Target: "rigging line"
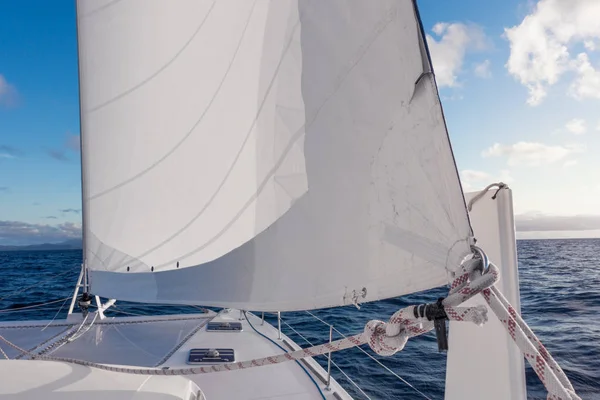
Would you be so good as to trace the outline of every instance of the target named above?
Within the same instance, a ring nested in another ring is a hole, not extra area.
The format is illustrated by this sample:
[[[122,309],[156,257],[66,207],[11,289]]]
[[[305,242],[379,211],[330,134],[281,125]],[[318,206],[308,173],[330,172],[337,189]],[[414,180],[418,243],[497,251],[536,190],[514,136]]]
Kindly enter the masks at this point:
[[[288,351],[272,339],[257,330],[254,326],[250,321],[246,314],[246,311],[244,311],[244,316],[246,320],[250,326],[256,333],[269,341],[280,349],[285,353],[288,353]],[[326,399],[320,387],[313,377],[300,362],[299,360],[294,360],[299,367],[303,370],[313,383],[319,392],[323,400],[327,400]]]
[[[62,309],[69,299],[70,298],[66,297],[63,303],[52,319],[45,327],[40,330],[43,331],[54,322],[56,318],[59,314]]]
[[[126,315],[137,316],[148,316],[148,314],[134,313],[121,310],[123,309],[118,308],[115,306],[113,306],[111,310],[112,311],[118,312]]]
[[[149,172],[173,154],[194,132],[197,127],[203,120],[205,116],[211,108],[219,93],[236,59],[247,29],[251,19],[256,2],[255,0],[247,20],[243,31],[237,44],[237,46],[226,70],[208,104],[203,111],[200,116],[188,132],[180,139],[178,143],[160,158],[152,164],[136,174],[118,184],[89,197],[89,201],[93,200],[111,192],[134,181]]]
[[[426,395],[399,375],[370,354],[359,346],[354,346],[359,350],[365,354],[373,360],[387,371],[398,379],[403,382],[425,398],[429,400],[433,400]],[[334,326],[328,323],[319,317],[307,310],[305,312],[312,316],[326,325],[329,326],[344,338],[347,338],[347,336],[341,332]]]
[[[37,351],[37,354],[27,351],[26,351],[21,355],[29,355],[32,360],[36,356],[45,355],[46,353],[51,354],[66,344],[72,341],[74,336],[81,330],[88,318],[89,314],[86,314],[82,320],[78,328],[74,332],[73,330],[75,325],[67,330],[71,332],[64,333],[66,334],[57,341],[48,345],[44,348]],[[93,321],[89,326],[90,329],[95,319],[97,317],[98,313],[96,313]],[[82,334],[88,331],[86,329]]]
[[[357,383],[356,383],[332,360],[331,361],[331,362],[346,379],[353,385],[369,400],[371,400],[371,399]],[[315,345],[312,343],[304,336],[291,326],[291,325],[284,321],[282,321],[285,325],[298,335],[301,338],[311,346]]]
[[[26,309],[30,309],[56,303],[70,299],[72,297],[67,297],[67,298],[55,300],[50,302],[22,307],[10,309],[2,309],[1,308],[0,313],[4,313],[9,312],[18,311]]]
[[[0,301],[2,301],[17,294],[19,294],[29,289],[35,288],[36,287],[43,283],[50,281],[68,274],[72,273],[72,271],[64,271],[63,273],[56,275],[51,275],[51,276],[47,278],[37,282],[34,284],[30,286],[15,290],[15,291],[11,292],[0,299]]]
[[[473,206],[477,202],[487,194],[488,190],[494,187],[498,187],[498,191],[509,186],[501,182],[497,182],[499,183],[493,183],[487,186],[471,199],[468,203],[467,208],[469,212],[472,211]],[[493,198],[494,200],[496,195],[495,194]]]
[[[89,114],[99,110],[112,103],[132,93],[152,80],[170,66],[187,48],[192,42],[201,30],[213,10],[217,0],[214,0],[201,22],[192,35],[178,52],[160,68],[152,74],[137,84],[131,87],[120,94],[105,101],[85,111]]]
[[[10,360],[10,358],[8,356],[4,351],[0,345],[0,352],[6,360]]]
[[[239,211],[216,235],[199,247],[175,259],[171,260],[156,267],[159,268],[166,266],[195,254],[204,249],[227,232],[227,231],[240,217],[245,211],[255,200],[266,186],[269,180],[285,160],[288,153],[305,131],[316,121],[325,105],[336,95],[345,82],[346,79],[367,53],[370,48],[376,40],[382,34],[397,15],[397,11],[396,7],[392,7],[382,18],[376,28],[358,48],[357,53],[342,70],[336,79],[334,87],[332,91],[321,103],[310,120],[294,133],[276,164],[270,170],[257,189],[256,193],[252,195]],[[252,126],[256,123],[268,96],[278,71],[283,61],[283,56],[282,56],[277,67],[276,72],[269,86],[257,113],[255,120]],[[235,159],[234,164],[236,163],[250,135],[252,128],[251,127]],[[291,38],[284,50],[285,55],[291,44]],[[301,20],[301,16],[294,27],[294,32]],[[192,222],[187,223],[186,228],[200,215],[197,215]]]

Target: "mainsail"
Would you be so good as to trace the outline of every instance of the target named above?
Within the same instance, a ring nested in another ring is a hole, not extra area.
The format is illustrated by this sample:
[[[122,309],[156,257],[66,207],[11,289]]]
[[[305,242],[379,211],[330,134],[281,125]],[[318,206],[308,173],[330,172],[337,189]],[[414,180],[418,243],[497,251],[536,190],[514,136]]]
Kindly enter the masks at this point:
[[[268,311],[310,309],[388,298],[443,285],[469,250],[472,235],[418,13],[412,0],[272,0],[186,1],[146,0],[91,2],[79,0],[78,7],[84,208],[85,260],[94,294],[123,300],[215,306]]]

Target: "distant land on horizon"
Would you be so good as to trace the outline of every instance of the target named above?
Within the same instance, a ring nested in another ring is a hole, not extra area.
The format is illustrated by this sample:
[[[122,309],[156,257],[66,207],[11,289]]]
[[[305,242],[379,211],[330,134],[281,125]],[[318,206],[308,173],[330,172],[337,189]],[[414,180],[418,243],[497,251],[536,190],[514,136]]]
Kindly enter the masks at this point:
[[[17,251],[41,251],[64,250],[82,250],[83,246],[82,239],[71,239],[57,243],[48,243],[24,245],[0,245],[0,252]],[[517,241],[540,240],[573,240],[598,239],[598,237],[537,237],[533,238],[527,237],[517,237]]]
[[[82,245],[82,239],[71,239],[66,241],[58,243],[49,243],[26,245],[0,245],[0,252],[5,251],[36,251],[59,250],[81,250],[83,246]]]

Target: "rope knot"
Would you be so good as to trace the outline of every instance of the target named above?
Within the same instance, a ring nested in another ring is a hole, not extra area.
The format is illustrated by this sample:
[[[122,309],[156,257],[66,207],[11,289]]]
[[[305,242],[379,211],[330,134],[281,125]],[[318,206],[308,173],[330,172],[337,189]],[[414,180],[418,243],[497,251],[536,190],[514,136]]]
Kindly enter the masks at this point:
[[[403,349],[407,342],[409,337],[400,329],[398,329],[398,333],[390,335],[387,332],[389,327],[391,332],[395,331],[395,328],[388,323],[377,320],[371,320],[365,325],[364,334],[371,349],[379,355],[386,356],[390,356]]]
[[[488,310],[486,306],[480,305],[473,307],[452,307],[443,305],[443,299],[439,299],[436,303],[424,304],[406,307],[393,314],[387,323],[379,320],[372,320],[367,323],[363,333],[365,341],[376,354],[384,356],[390,356],[403,349],[409,338],[423,334],[433,329],[436,323],[445,326],[445,320],[472,322],[479,326],[488,321]],[[447,350],[443,337],[440,350]],[[437,330],[442,329],[440,325],[436,331],[436,335],[440,334]]]

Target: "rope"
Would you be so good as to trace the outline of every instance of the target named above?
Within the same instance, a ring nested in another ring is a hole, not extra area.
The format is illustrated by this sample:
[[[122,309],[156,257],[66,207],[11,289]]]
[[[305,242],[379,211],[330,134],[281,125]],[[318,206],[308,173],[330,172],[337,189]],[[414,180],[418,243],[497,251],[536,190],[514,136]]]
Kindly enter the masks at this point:
[[[420,394],[426,399],[431,400],[431,399],[404,378],[402,377],[379,360],[370,354],[365,350],[358,346],[355,348],[363,353],[388,372],[394,376],[399,380]],[[343,337],[347,339],[347,336],[332,325],[327,322],[321,318],[314,314],[309,311],[304,311],[323,323],[328,326],[332,326],[333,330],[335,331]]]
[[[47,328],[54,322],[56,318],[59,314],[67,302],[69,298],[65,298],[64,302],[63,303],[50,322],[47,322],[49,323],[40,330],[43,331]]]
[[[266,339],[287,354],[287,350],[270,338],[264,334],[258,331],[250,321],[245,311],[243,313],[246,320],[255,333]],[[313,377],[300,362],[296,359],[296,364],[301,368],[312,382],[319,392],[323,400],[326,400],[325,395],[316,381]]]
[[[331,363],[349,382],[359,390],[361,394],[363,394],[368,400],[372,400],[371,399],[358,384],[353,381],[331,358]],[[304,336],[291,326],[291,325],[284,321],[282,321],[286,326],[306,342],[311,346],[315,345],[311,342]],[[430,399],[425,396],[427,399],[432,400]]]
[[[527,325],[499,291],[494,287],[485,290],[482,294],[490,307],[498,317],[515,343],[521,351],[533,369],[548,391],[548,399],[557,399],[582,400],[577,395],[571,383],[562,369]]]
[[[510,336],[528,361],[548,391],[548,400],[582,400],[576,393],[572,385],[563,371],[522,318],[514,309],[498,289],[494,285],[490,285],[477,293],[482,294],[489,306],[507,330]],[[472,290],[467,282],[480,279],[488,274],[483,275],[480,268],[469,268],[470,264],[481,262],[480,258],[465,262],[467,268],[463,270],[463,274],[453,281],[448,299],[464,296],[472,297]],[[498,276],[498,268],[490,262],[489,270],[492,275]]]
[[[494,200],[499,190],[509,187],[504,183],[500,182],[498,183],[493,183],[489,185],[480,192],[470,200],[467,206],[467,208],[469,212],[471,211],[474,204],[482,198],[484,197],[488,190],[494,187],[498,187],[498,190],[494,196],[493,197]]]
[[[434,319],[429,311],[439,312],[440,303],[447,319],[457,321],[469,321],[479,325],[487,321],[487,308],[481,304],[475,307],[458,307],[457,305],[481,293],[489,306],[503,324],[548,391],[548,400],[580,400],[564,372],[548,352],[524,321],[494,285],[499,280],[499,269],[491,262],[486,272],[482,273],[482,259],[474,257],[461,265],[461,274],[453,280],[448,297],[435,304],[410,306],[398,311],[386,322],[374,320],[367,323],[363,333],[341,339],[331,342],[279,355],[228,364],[176,369],[150,369],[112,366],[76,359],[45,356],[41,354],[33,354],[0,336],[0,340],[17,350],[34,358],[71,363],[116,372],[146,375],[191,375],[244,369],[312,357],[346,349],[367,343],[376,354],[387,356],[391,355],[403,349],[408,339],[429,331],[434,328]]]
[[[274,356],[228,364],[176,369],[149,369],[112,366],[81,360],[30,354],[34,358],[65,362],[116,372],[146,375],[188,375],[209,373],[242,369],[273,364],[315,356],[346,349],[367,343],[377,353],[381,355],[390,355],[402,350],[408,339],[429,331],[433,328],[434,323],[423,316],[418,317],[418,311],[416,306],[410,306],[395,313],[387,323],[380,321],[371,321],[366,325],[363,333],[341,339],[328,343]],[[465,285],[464,289],[450,296],[443,301],[448,319],[459,321],[470,321],[480,325],[487,320],[487,310],[486,306],[468,307],[454,307],[453,304],[457,304],[473,296],[496,281],[498,276],[495,266],[496,274],[485,274]],[[0,340],[17,350],[17,346],[0,336]],[[478,264],[474,262],[467,262],[468,268],[475,268]],[[19,348],[19,351],[26,351]]]
[[[2,348],[1,346],[0,348],[0,352],[6,360],[9,360],[9,358],[7,354],[6,354]]]

